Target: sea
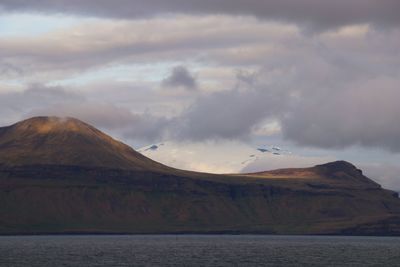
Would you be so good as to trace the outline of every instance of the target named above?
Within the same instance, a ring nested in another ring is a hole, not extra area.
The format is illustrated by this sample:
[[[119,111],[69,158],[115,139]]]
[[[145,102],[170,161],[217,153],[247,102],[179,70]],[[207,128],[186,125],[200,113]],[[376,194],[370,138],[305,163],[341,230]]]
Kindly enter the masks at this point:
[[[400,266],[400,237],[357,237],[335,236],[286,236],[264,235],[57,235],[55,236],[0,236],[0,266],[38,266],[42,267],[51,266]]]

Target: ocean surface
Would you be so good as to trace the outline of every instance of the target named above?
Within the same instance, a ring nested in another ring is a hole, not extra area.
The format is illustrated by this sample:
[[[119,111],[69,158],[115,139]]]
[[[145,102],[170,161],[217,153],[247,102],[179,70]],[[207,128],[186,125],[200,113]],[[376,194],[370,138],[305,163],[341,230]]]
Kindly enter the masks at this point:
[[[63,236],[6,236],[0,237],[0,266],[135,266],[400,266],[400,238],[392,237],[362,237],[296,236],[235,235],[96,235],[91,236],[69,235]]]

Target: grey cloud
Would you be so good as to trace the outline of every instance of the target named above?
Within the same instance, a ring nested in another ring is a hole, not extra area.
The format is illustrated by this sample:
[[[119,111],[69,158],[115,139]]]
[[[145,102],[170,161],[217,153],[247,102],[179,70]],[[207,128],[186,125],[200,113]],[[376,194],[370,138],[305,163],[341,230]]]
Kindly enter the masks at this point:
[[[26,89],[20,92],[11,91],[0,93],[0,112],[2,115],[0,122],[1,125],[6,125],[14,123],[19,120],[34,116],[46,116],[75,117],[125,139],[142,140],[152,141],[157,139],[161,139],[166,130],[168,119],[150,114],[146,112],[133,112],[127,108],[102,101],[97,100],[92,96],[81,93],[76,93],[59,86],[48,86],[40,84],[32,84]]]
[[[235,89],[220,91],[204,96],[199,97],[195,103],[181,113],[178,119],[178,137],[183,138],[198,140],[217,138],[234,139],[248,137],[254,127],[267,118],[276,116],[287,108],[288,101],[284,91],[278,90],[274,88],[262,85],[244,83],[246,84],[239,84]]]
[[[400,107],[397,102],[400,97],[398,86],[399,82],[397,78],[383,77],[367,80],[347,81],[340,88],[330,87],[321,90],[317,88],[310,89],[307,85],[313,85],[313,81],[309,81],[307,75],[301,81],[298,74],[289,75],[283,72],[289,82],[288,84],[269,79],[269,69],[256,73],[238,74],[238,83],[235,88],[198,96],[191,105],[176,116],[157,115],[151,112],[137,111],[93,97],[89,94],[77,94],[60,87],[45,87],[37,84],[22,92],[1,93],[0,102],[0,110],[4,117],[15,121],[29,115],[45,115],[74,116],[126,139],[151,141],[169,138],[181,140],[241,139],[251,136],[254,130],[265,120],[277,120],[281,125],[284,137],[301,145],[327,148],[340,148],[356,145],[367,147],[378,147],[395,152],[400,152],[400,143],[398,137],[400,133]],[[293,85],[303,82],[302,86],[292,88]],[[19,114],[20,118],[15,118],[15,114]]]
[[[7,62],[0,62],[0,77],[13,77],[22,76],[24,73],[24,71],[19,67]]]
[[[398,89],[399,81],[395,80],[382,78],[378,80],[368,80],[359,84],[349,84],[342,90],[337,90],[327,91],[322,94],[305,95],[301,98],[292,112],[282,120],[282,127],[284,135],[289,139],[293,140],[302,145],[309,145],[327,148],[341,148],[353,145],[359,145],[367,147],[381,147],[391,151],[400,152],[400,142],[398,137],[400,134],[400,119],[398,116],[400,109],[398,102],[400,98],[400,92]]]
[[[193,140],[201,140],[219,138],[225,138],[232,139],[245,137],[249,135],[253,126],[268,116],[268,110],[274,115],[281,104],[282,95],[278,91],[270,90],[260,90],[250,87],[242,87],[214,93],[204,96],[199,96],[195,102],[176,116],[168,117],[144,111],[134,112],[127,108],[94,97],[96,92],[82,94],[73,93],[61,87],[48,87],[37,84],[22,92],[11,92],[2,94],[0,112],[3,113],[18,114],[19,118],[14,119],[14,121],[31,116],[66,116],[75,117],[92,124],[97,127],[107,130],[125,139],[154,141],[166,138]]]
[[[61,87],[57,86],[47,86],[39,84],[31,84],[25,90],[21,91],[8,91],[0,94],[0,105],[3,110],[6,109],[13,110],[17,112],[19,111],[28,110],[34,107],[49,103],[57,103],[62,102],[67,103],[72,101],[75,102],[79,102],[83,100],[81,96],[75,93],[68,91]]]
[[[216,138],[244,138],[251,135],[254,128],[267,119],[279,121],[285,137],[301,145],[328,148],[340,148],[356,145],[367,147],[377,147],[400,153],[400,123],[398,99],[400,99],[399,88],[400,61],[398,45],[400,40],[400,30],[380,31],[373,29],[362,30],[356,27],[348,32],[330,32],[309,38],[291,33],[283,38],[260,39],[255,43],[269,44],[280,49],[256,54],[258,60],[255,65],[263,66],[257,73],[242,71],[238,73],[238,87],[217,92],[201,95],[186,109],[181,113],[173,111],[166,118],[162,107],[168,93],[151,95],[151,99],[157,99],[158,103],[152,105],[147,113],[143,113],[144,104],[141,110],[133,112],[125,102],[126,111],[110,109],[107,113],[111,114],[101,127],[118,128],[118,132],[132,138],[161,138],[165,137],[200,140]],[[80,95],[75,95],[62,88],[33,88],[21,93],[2,94],[0,99],[2,114],[7,117],[14,112],[19,114],[41,106],[54,106],[66,102],[73,109],[88,101],[97,104],[115,103],[117,109],[122,101],[116,93],[110,98],[95,99],[96,91],[84,98]],[[232,39],[225,37],[211,47],[199,45],[196,49],[208,51],[214,47],[224,48]],[[101,118],[101,110],[96,114],[87,115],[88,119],[100,124]],[[179,43],[178,47],[188,47],[198,39],[184,39],[184,43]],[[246,43],[234,43],[234,47],[242,48]],[[130,98],[134,108],[136,95],[132,94]],[[249,49],[251,51],[254,39],[250,38]],[[182,102],[187,103],[193,99],[184,98]],[[218,66],[224,67],[225,61],[220,61]],[[173,41],[168,45],[173,48],[176,43]],[[161,108],[154,113],[155,105]],[[221,35],[218,30],[211,35]],[[156,47],[164,46],[161,41]],[[93,58],[101,58],[94,53]],[[148,97],[144,102],[148,105]],[[113,54],[107,50],[106,54]]]
[[[120,128],[132,122],[132,113],[126,109],[117,107],[111,104],[101,103],[86,100],[82,102],[68,103],[61,103],[53,104],[49,103],[44,107],[39,107],[32,110],[29,114],[31,116],[49,115],[63,117],[74,117],[98,127],[109,129]]]
[[[257,80],[257,73],[255,72],[251,72],[243,70],[237,70],[236,77],[238,81],[244,83],[245,85],[254,86]]]
[[[165,118],[152,115],[145,112],[135,113],[128,109],[127,108],[119,107],[109,103],[96,102],[88,100],[83,103],[74,103],[54,105],[50,105],[46,107],[33,110],[30,112],[30,116],[47,115],[66,117],[64,116],[79,118],[79,119],[122,138],[149,142],[162,139],[169,121]]]
[[[398,54],[399,31],[378,31],[374,29],[368,29],[364,37],[359,37],[357,33],[335,37],[320,35],[310,38],[300,35],[297,27],[288,25],[265,23],[249,18],[238,18],[214,16],[200,18],[192,17],[182,17],[178,20],[163,18],[146,21],[143,28],[143,21],[99,21],[86,23],[57,31],[31,37],[14,37],[0,38],[0,51],[2,59],[7,63],[0,72],[0,77],[19,76],[44,80],[79,75],[88,70],[104,69],[111,66],[130,64],[187,61],[200,59],[203,63],[228,66],[242,66],[268,65],[272,68],[278,69],[286,64],[291,64],[295,67],[302,65],[321,64],[322,69],[328,64],[342,70],[340,79],[354,76],[354,71],[345,72],[349,69],[361,68],[358,72],[373,75],[384,72],[395,72],[398,61],[393,55]],[[191,86],[190,74],[185,76],[185,71],[179,71],[177,79]],[[314,57],[318,53],[321,57]],[[312,79],[321,79],[316,76]]]
[[[134,18],[158,15],[168,13],[211,14],[252,15],[265,19],[291,22],[304,25],[310,28],[319,29],[326,29],[339,26],[361,23],[370,23],[378,25],[399,25],[400,19],[398,12],[400,8],[400,2],[396,0],[343,0],[331,1],[309,0],[284,0],[276,1],[270,0],[266,1],[254,0],[173,0],[169,1],[159,0],[149,0],[145,1],[133,0],[119,0],[115,1],[101,0],[96,1],[86,0],[63,0],[59,1],[45,0],[36,1],[18,0],[1,0],[0,5],[6,10],[62,13],[119,18]]]
[[[28,112],[35,108],[57,103],[80,103],[84,98],[77,94],[68,91],[63,88],[55,86],[46,86],[38,84],[32,84],[22,91],[8,91],[2,92],[0,87],[0,112],[1,116],[0,121],[1,125],[5,125],[14,123],[17,121],[27,117]]]
[[[181,135],[190,138],[198,139],[217,138],[239,138],[250,135],[256,126],[266,119],[277,120],[280,124],[284,137],[300,145],[325,148],[333,148],[337,149],[353,146],[358,146],[383,149],[394,152],[400,152],[400,116],[400,106],[398,102],[400,95],[399,87],[400,81],[397,76],[396,71],[392,72],[390,66],[400,65],[396,60],[389,60],[388,65],[380,63],[382,68],[378,70],[376,65],[364,66],[365,58],[360,62],[358,57],[348,58],[348,65],[338,65],[328,57],[306,52],[304,58],[300,56],[299,61],[304,60],[302,65],[294,61],[282,62],[281,66],[274,68],[267,66],[257,73],[243,74],[245,72],[238,72],[238,81],[248,84],[247,90],[234,89],[215,93],[200,98],[180,116],[180,126]],[[384,50],[377,52],[385,54]],[[376,74],[371,75],[370,71]]]
[[[197,88],[197,83],[196,79],[189,71],[186,67],[182,66],[178,66],[173,68],[169,76],[162,81],[162,85],[168,87],[182,87],[189,90],[193,90]]]
[[[33,116],[43,115],[47,116],[51,115],[64,117],[65,116],[75,117],[80,119],[102,129],[107,130],[123,138],[151,141],[162,139],[162,137],[166,131],[166,127],[168,123],[168,119],[164,117],[150,114],[145,111],[139,112],[134,112],[127,108],[110,103],[103,100],[98,100],[92,95],[86,95],[73,93],[69,93],[62,87],[50,89],[36,85],[36,88],[32,88],[28,90],[23,94],[23,98],[28,101],[36,98],[41,100],[35,104],[31,102],[32,108],[28,115]],[[21,97],[14,102],[21,101]],[[96,91],[91,94],[96,94]]]
[[[400,166],[392,164],[380,163],[362,163],[356,165],[363,170],[363,173],[368,177],[374,180],[383,186],[382,187],[400,192],[400,175],[399,177],[400,170]]]
[[[198,56],[200,52],[205,52],[206,56],[210,50],[231,47],[255,41],[260,42],[276,35],[276,27],[271,27],[267,24],[261,24],[251,19],[235,19],[227,17],[207,17],[203,18],[183,17],[178,22],[171,18],[162,18],[146,21],[144,26],[144,21],[93,21],[69,27],[56,31],[30,37],[14,37],[0,38],[0,53],[3,60],[14,69],[19,68],[25,75],[32,74],[43,74],[44,78],[80,73],[88,69],[103,68],[119,64],[127,64],[143,62],[154,62],[186,60]],[[268,37],[259,34],[261,32],[268,33]],[[197,32],[202,32],[201,36]]]

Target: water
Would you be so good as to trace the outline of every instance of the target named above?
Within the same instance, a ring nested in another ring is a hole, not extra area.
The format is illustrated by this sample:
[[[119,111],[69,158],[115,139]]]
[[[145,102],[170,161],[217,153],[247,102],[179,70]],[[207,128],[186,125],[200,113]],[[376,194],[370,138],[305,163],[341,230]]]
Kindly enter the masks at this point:
[[[6,236],[0,237],[0,266],[127,266],[400,266],[400,238],[390,237],[338,237],[316,236],[283,236],[241,235],[237,236],[221,235],[157,235],[137,236],[133,235],[117,236]]]

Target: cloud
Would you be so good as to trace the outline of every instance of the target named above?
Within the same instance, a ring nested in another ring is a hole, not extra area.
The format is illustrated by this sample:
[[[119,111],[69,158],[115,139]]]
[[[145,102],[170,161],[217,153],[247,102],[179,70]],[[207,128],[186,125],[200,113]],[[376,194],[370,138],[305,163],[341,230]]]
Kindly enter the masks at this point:
[[[364,175],[372,179],[382,185],[382,187],[400,192],[400,179],[399,175],[400,171],[400,166],[394,164],[378,163],[361,163],[356,165],[363,170]]]
[[[156,139],[161,139],[169,120],[165,117],[152,115],[145,111],[139,112],[134,112],[127,108],[97,99],[92,95],[86,95],[68,90],[59,86],[49,86],[38,84],[33,84],[24,90],[19,92],[11,91],[0,93],[0,113],[4,116],[0,123],[3,125],[14,123],[19,120],[34,116],[56,116],[63,117],[67,116],[77,118],[125,139],[152,141]]]
[[[392,72],[398,68],[398,61],[392,56],[398,52],[399,30],[378,31],[364,24],[345,27],[310,38],[301,34],[298,27],[289,24],[260,21],[247,17],[232,17],[217,15],[214,16],[194,17],[193,16],[167,17],[131,21],[95,20],[85,21],[80,24],[33,36],[11,36],[0,38],[0,48],[4,68],[0,67],[0,78],[6,79],[13,78],[21,80],[49,82],[51,80],[79,77],[84,72],[102,70],[116,66],[168,63],[169,66],[178,62],[192,62],[201,65],[204,70],[208,67],[220,68],[241,69],[265,66],[278,70],[290,64],[293,70],[304,65],[307,70],[322,72],[329,67],[335,67],[340,76],[332,82],[348,78],[355,74],[354,70],[358,68],[367,74],[374,75],[379,73]],[[322,73],[321,77],[315,75],[313,79],[322,79],[329,73]],[[308,67],[312,64],[318,64],[318,68]],[[195,73],[201,77],[200,70]],[[181,78],[184,72],[180,71]]]
[[[198,95],[191,105],[174,115],[156,114],[153,109],[150,113],[145,109],[132,110],[129,106],[135,106],[135,101],[146,98],[143,91],[138,92],[140,98],[135,100],[136,90],[130,92],[122,91],[115,85],[109,84],[107,90],[100,87],[96,90],[85,91],[68,89],[58,86],[50,86],[35,84],[20,92],[6,92],[1,95],[0,113],[11,113],[18,116],[15,120],[33,116],[66,116],[75,117],[102,129],[108,130],[126,139],[154,141],[165,139],[201,140],[222,139],[239,139],[248,137],[253,127],[264,120],[269,110],[273,115],[280,108],[282,95],[278,91],[242,86],[234,89],[215,92],[208,95]],[[130,100],[129,105],[118,104],[118,98],[106,97],[118,91],[125,92],[124,98]],[[148,90],[149,95],[156,98],[165,104],[169,97],[162,94],[158,95]],[[106,99],[116,101],[116,105]],[[100,97],[96,95],[101,91]]]
[[[79,119],[106,131],[128,140],[143,141],[149,142],[162,139],[168,123],[168,119],[156,116],[143,112],[139,113],[135,113],[126,108],[120,107],[107,103],[88,101],[83,102],[85,103],[78,103],[51,105],[47,107],[35,109],[30,112],[29,116],[45,116],[74,117]]]
[[[0,125],[6,125],[11,124],[29,116],[28,113],[33,109],[45,106],[51,103],[62,103],[66,104],[71,103],[78,103],[83,101],[83,97],[78,94],[73,93],[56,86],[45,86],[38,84],[32,84],[23,90],[18,90],[14,88],[3,90],[3,85],[0,89],[0,114],[2,115],[0,119]]]
[[[14,66],[25,75],[29,72],[40,72],[45,80],[53,70],[62,72],[70,70],[79,73],[83,70],[111,65],[168,62],[168,67],[185,59],[196,63],[196,73],[201,79],[203,88],[197,88],[196,94],[182,94],[179,100],[173,100],[176,96],[165,90],[134,89],[146,84],[138,82],[124,92],[124,96],[111,83],[88,92],[82,88],[72,91],[59,88],[47,88],[45,93],[38,88],[2,96],[4,114],[25,114],[39,107],[41,99],[44,107],[59,106],[69,110],[81,110],[80,114],[88,114],[79,108],[89,101],[94,106],[108,105],[131,112],[125,119],[118,110],[109,111],[127,124],[132,121],[146,131],[134,131],[132,126],[129,136],[156,138],[163,137],[192,140],[227,139],[240,139],[258,136],[265,121],[274,121],[287,139],[300,145],[336,149],[352,146],[377,147],[400,153],[398,107],[396,100],[400,98],[398,94],[400,61],[398,46],[400,39],[400,29],[382,30],[363,24],[347,26],[317,34],[310,38],[301,34],[295,25],[267,22],[247,17],[233,17],[217,15],[201,16],[181,16],[178,21],[173,17],[167,17],[128,21],[97,20],[84,24],[34,37],[6,37],[0,41],[1,54],[9,66]],[[174,70],[164,82],[190,88],[197,79],[183,66]],[[236,82],[232,80],[219,82],[219,75],[204,80],[202,75],[207,72],[216,75],[214,70],[237,73]],[[150,80],[160,80],[163,72],[158,71]]]
[[[173,0],[169,1],[159,0],[148,0],[144,2],[137,0],[119,0],[115,1],[101,0],[96,1],[86,0],[63,0],[59,1],[45,0],[35,1],[13,0],[1,0],[0,5],[3,9],[11,11],[75,14],[86,16],[94,16],[116,18],[131,19],[175,13],[184,14],[211,14],[244,15],[256,16],[261,19],[283,21],[298,24],[314,30],[323,30],[353,24],[368,23],[380,26],[400,25],[400,18],[397,12],[400,8],[400,1],[392,0],[340,0],[336,1],[300,0],[263,1],[255,0]]]
[[[47,79],[80,74],[84,71],[104,68],[115,65],[120,65],[144,63],[174,62],[198,58],[202,54],[207,61],[215,57],[211,52],[235,47],[254,42],[259,43],[275,38],[283,38],[297,33],[297,27],[272,23],[259,23],[256,19],[246,18],[237,18],[222,16],[209,16],[203,17],[181,16],[177,18],[156,18],[149,20],[128,21],[98,20],[83,21],[79,24],[33,36],[9,36],[0,38],[0,49],[3,62],[3,69],[7,68],[7,72],[0,72],[1,77],[5,78],[12,68],[25,76],[31,76]],[[181,70],[177,69],[178,75],[186,74]]]
[[[24,74],[22,69],[21,68],[7,62],[0,62],[0,77],[16,77],[21,76]]]
[[[366,147],[380,147],[393,152],[400,152],[400,119],[397,114],[400,114],[400,107],[397,100],[400,96],[398,88],[400,81],[393,78],[381,77],[375,79],[346,84],[344,88],[320,93],[316,91],[305,94],[299,99],[294,108],[282,121],[282,130],[285,137],[302,145],[314,146],[326,148],[342,148],[354,145],[360,145]]]
[[[235,89],[216,92],[208,95],[199,97],[193,104],[183,111],[177,119],[177,137],[195,140],[218,139],[235,139],[246,138],[251,134],[252,128],[257,125],[270,116],[278,113],[282,105],[286,104],[281,101],[285,98],[280,92],[270,88],[235,88]]]
[[[240,65],[235,86],[219,84],[216,91],[203,91],[199,89],[197,94],[177,100],[163,91],[132,89],[136,86],[125,89],[123,98],[116,90],[115,84],[103,85],[89,92],[81,88],[73,91],[55,87],[37,88],[33,87],[23,92],[3,94],[1,99],[3,114],[26,114],[39,107],[60,106],[68,106],[70,110],[82,106],[84,102],[93,102],[93,106],[106,104],[125,109],[144,119],[135,119],[132,115],[124,122],[133,121],[131,128],[124,133],[131,138],[142,138],[155,139],[164,137],[189,140],[234,139],[250,138],[255,134],[259,135],[259,129],[265,121],[276,121],[284,137],[301,145],[328,148],[341,148],[356,145],[367,147],[377,147],[400,153],[400,143],[397,138],[400,134],[399,107],[397,103],[398,94],[400,58],[395,56],[398,51],[397,46],[400,40],[400,31],[381,32],[365,26],[354,26],[316,36],[312,39],[296,34],[296,30],[288,27],[286,33],[279,32],[276,25],[264,24],[246,36],[251,39],[248,43],[240,41],[229,44],[234,36],[234,32],[221,27],[221,31],[211,31],[210,35],[221,35],[218,44],[208,44],[204,47],[198,46],[196,52],[210,51],[210,60],[214,55],[222,69],[234,62]],[[258,43],[266,43],[271,49],[253,50],[256,67],[243,65],[241,52],[231,54],[227,57],[225,51],[218,46],[223,47],[227,44],[247,51],[259,47]],[[185,25],[179,39],[179,43],[184,39],[185,46],[195,42]],[[182,82],[182,69],[171,73],[175,82]],[[256,33],[261,30],[272,33],[265,39],[257,39]],[[205,20],[196,25],[205,29],[210,27],[209,21]],[[223,23],[236,23],[228,18],[222,18]],[[158,39],[161,51],[163,38],[169,38],[164,35]],[[238,32],[245,32],[246,28],[254,22],[244,20],[249,24]],[[139,125],[143,131],[135,130],[133,125]],[[219,18],[212,18],[213,22],[221,22]],[[97,58],[99,54],[94,53],[92,58]],[[206,70],[208,66],[204,65],[201,69]],[[231,72],[238,68],[230,67]],[[223,38],[221,32],[226,34]]]
[[[177,66],[172,69],[172,71],[169,76],[162,81],[162,85],[168,87],[182,87],[188,90],[193,90],[197,88],[197,83],[196,79],[189,71],[186,67],[182,66]]]
[[[18,113],[19,112],[30,109],[37,106],[44,105],[48,103],[57,103],[62,102],[66,103],[73,102],[80,102],[84,99],[80,95],[73,92],[68,91],[61,87],[57,86],[47,86],[35,83],[30,85],[25,89],[21,91],[10,91],[0,92],[0,106],[2,111],[7,110],[12,110]]]
[[[400,142],[398,138],[400,134],[400,119],[397,115],[400,111],[397,99],[400,97],[398,71],[399,59],[389,58],[392,53],[390,49],[375,50],[377,54],[370,57],[368,53],[362,53],[363,56],[350,53],[352,57],[344,57],[345,53],[332,59],[328,53],[321,54],[304,46],[296,51],[296,58],[283,59],[278,66],[267,64],[256,73],[243,76],[243,72],[238,74],[238,82],[247,85],[246,89],[236,88],[217,92],[200,97],[186,110],[180,116],[180,135],[187,138],[198,140],[213,138],[227,138],[232,139],[250,136],[264,120],[277,120],[285,138],[300,145],[332,149],[339,149],[352,146],[376,147],[395,152],[400,152]],[[335,51],[335,53],[342,53],[350,48],[346,47]],[[348,41],[347,37],[342,37],[342,41]],[[368,52],[371,48],[364,47]],[[366,39],[360,36],[360,40]]]
[[[360,80],[345,82],[340,88],[330,87],[323,89],[307,87],[307,83],[303,82],[303,87],[293,88],[270,79],[268,70],[261,70],[257,73],[247,74],[248,78],[243,78],[243,73],[238,74],[238,83],[235,88],[199,95],[190,105],[174,115],[167,116],[161,113],[157,115],[154,111],[138,110],[134,111],[126,106],[109,103],[105,97],[98,98],[95,91],[83,94],[60,87],[49,87],[33,85],[23,92],[3,92],[0,102],[4,114],[11,113],[45,115],[75,116],[99,127],[113,130],[123,136],[134,139],[159,140],[165,138],[171,138],[189,140],[232,139],[245,139],[255,135],[260,135],[260,129],[265,121],[274,121],[286,138],[300,145],[327,148],[341,148],[357,145],[367,147],[379,147],[394,152],[400,152],[400,143],[397,137],[400,133],[399,108],[398,101],[400,94],[398,88],[399,80],[394,77],[381,77],[369,80]],[[295,84],[299,76],[284,74],[290,85]],[[152,95],[162,102],[168,100],[161,95]],[[135,90],[125,97],[135,100]],[[102,94],[109,94],[106,90]]]

